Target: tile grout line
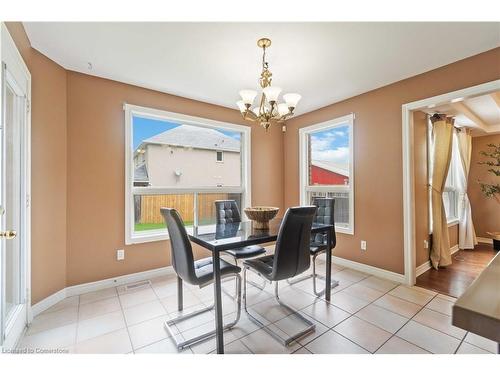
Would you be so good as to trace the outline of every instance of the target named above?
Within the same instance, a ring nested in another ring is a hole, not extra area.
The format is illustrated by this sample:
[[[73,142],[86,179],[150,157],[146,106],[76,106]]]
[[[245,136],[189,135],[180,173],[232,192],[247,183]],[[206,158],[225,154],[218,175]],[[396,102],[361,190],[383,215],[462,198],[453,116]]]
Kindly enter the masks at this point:
[[[431,302],[438,296],[438,293],[436,293],[431,300],[424,305],[405,323],[387,340],[376,350],[378,350],[393,337],[395,336],[399,338],[401,337],[395,335],[402,329],[411,321],[413,321],[413,318],[417,315]],[[421,347],[418,345],[414,343],[410,342],[412,344],[416,346],[433,354],[435,354],[426,349]],[[446,334],[438,330],[435,330],[444,334]],[[427,328],[433,329],[431,326]],[[406,340],[404,340],[408,342],[410,341]],[[447,335],[451,337],[453,336]],[[427,327],[428,326],[424,325],[425,326]]]
[[[363,309],[372,304],[379,299],[386,295],[391,291],[403,284],[399,284],[394,286],[394,287],[390,289],[378,298],[374,300],[367,305],[353,313],[347,318],[338,323],[330,329],[332,331],[340,335],[349,341],[360,347],[364,350],[365,350],[371,354],[373,354],[383,346],[387,341],[391,339],[394,334],[374,325],[374,324],[371,323],[355,315],[356,314]],[[384,342],[373,352],[372,352],[366,348],[355,342],[341,333],[334,330],[334,328],[343,322],[351,317],[355,317],[364,321],[367,323],[372,325],[392,335]],[[391,312],[390,310],[384,309],[385,310]]]
[[[468,332],[466,332],[466,333],[461,340],[459,344],[453,354],[457,354],[458,351],[462,345],[464,341],[466,336],[467,336]]]
[[[394,336],[409,322],[413,320],[413,318],[429,304],[433,300],[438,297],[438,292],[410,318],[404,316],[387,309],[381,306],[374,305],[381,308],[385,310],[396,314],[403,317],[408,320],[394,333],[389,332],[355,315],[358,313],[358,312],[372,304],[392,291],[403,284],[398,284],[392,288],[376,299],[371,302],[367,305],[353,313],[348,312],[350,316],[344,319],[331,328],[328,329],[340,335],[351,342],[365,350],[373,354],[377,351]],[[371,352],[357,343],[353,341],[349,338],[334,330],[334,328],[346,320],[354,316],[382,330],[392,335],[385,341],[373,352]],[[406,340],[402,339],[403,340],[410,343],[410,344],[414,345],[427,352],[427,350],[417,345]],[[345,289],[357,284],[366,279],[365,278],[354,283]],[[412,302],[403,299],[396,296],[392,296],[403,301],[408,302]],[[326,333],[326,332],[309,342],[311,343]],[[436,330],[437,331],[446,334],[446,333]],[[413,303],[417,306],[418,304]],[[448,335],[449,336],[455,338],[455,337]],[[431,326],[427,328],[432,328]],[[397,337],[401,339],[398,335]]]
[[[333,326],[331,328],[327,326],[328,329],[323,333],[319,335],[302,347],[314,354],[316,354],[308,349],[307,349],[306,345],[308,345],[315,341],[319,338],[324,335],[328,332],[331,331],[343,337],[355,345],[370,353],[371,352],[357,343],[353,341],[349,338],[334,330],[334,328],[348,319],[354,316],[359,311],[373,303],[375,300],[362,308],[358,310],[354,313],[347,311],[335,305],[331,301],[329,302],[323,298],[317,297],[319,300],[329,304],[349,314],[348,316],[337,323]],[[337,293],[346,289],[352,286],[360,283],[364,280],[372,276],[377,277],[373,275],[369,275],[353,283],[347,287],[338,291]],[[381,298],[388,293],[397,287],[402,284],[398,284],[386,292],[382,296],[378,297]],[[303,312],[307,315],[316,320],[316,319],[305,312]],[[315,301],[313,304],[306,306],[308,307],[316,303]],[[336,293],[331,296],[333,297]]]
[[[465,331],[467,332],[462,341],[460,345],[459,344],[459,348],[464,341],[465,343],[475,347],[476,348],[483,350],[491,354],[499,354],[495,352],[492,352],[473,343],[466,341],[465,342],[465,338],[469,333],[473,333],[469,331]],[[480,336],[478,337],[483,337],[481,336]],[[488,338],[487,340],[489,340]],[[490,341],[492,341],[491,339]],[[497,344],[498,346],[498,343]]]
[[[411,321],[412,321],[415,316],[421,311],[425,308],[425,306],[437,297],[437,292],[429,301],[429,302],[424,305],[414,314],[397,330],[380,346],[379,346],[375,352],[381,348],[384,345],[393,337],[395,336],[399,338],[400,337],[395,335],[402,329]],[[427,350],[415,344],[410,342],[412,344],[422,349],[427,351]],[[397,298],[399,297],[393,296]],[[404,340],[408,342],[410,341]]]
[[[158,301],[164,310],[168,318],[168,319],[172,319],[171,313],[170,313],[161,301],[161,300],[152,284],[150,286]],[[142,349],[160,342],[164,340],[170,340],[175,342],[174,335],[170,335],[165,338],[152,342],[138,348],[136,349],[138,350]],[[157,319],[159,317],[155,317],[138,323],[135,325],[141,324],[145,322],[153,320],[153,319]],[[176,324],[175,326],[179,334],[184,340],[184,337]],[[188,350],[193,354],[195,353],[191,350],[191,346],[186,349]],[[200,303],[204,306],[206,305],[200,299]],[[202,325],[202,324],[195,326],[193,329],[198,327]],[[181,353],[178,348],[176,348],[177,352]],[[171,296],[167,296],[163,298],[167,298]],[[170,295],[174,297],[175,294]],[[134,350],[134,354],[136,354],[135,349]],[[192,294],[190,291],[188,293]],[[127,328],[128,330],[128,326],[127,324]]]
[[[118,287],[115,287],[117,294],[118,301],[120,305],[121,310],[127,332],[128,337],[131,347],[132,351],[131,351],[134,355],[135,353],[135,349],[131,339],[131,337],[129,329],[124,312],[124,309],[121,301],[119,292],[117,288]]]
[[[371,277],[379,279],[379,278],[373,275],[362,273],[365,276],[342,289],[332,294],[332,299],[329,303],[323,298],[315,296],[309,289],[304,288],[304,289],[295,287],[292,285],[287,285],[282,289],[282,293],[292,292],[301,293],[310,297],[315,297],[313,302],[297,310],[298,311],[310,317],[316,321],[317,319],[306,312],[304,310],[314,305],[320,301],[324,302],[348,314],[348,316],[338,322],[332,327],[324,326],[327,328],[325,332],[302,344],[298,341],[293,342],[299,347],[290,354],[292,354],[302,349],[304,349],[311,352],[306,346],[312,343],[328,332],[332,331],[348,340],[348,341],[365,350],[367,349],[341,334],[333,329],[348,319],[354,316],[363,321],[385,331],[386,330],[356,315],[360,311],[371,305],[374,305],[382,309],[396,314],[408,320],[397,330],[393,333],[386,331],[391,334],[389,338],[382,343],[376,350],[370,353],[375,353],[391,339],[395,336],[402,340],[411,344],[427,352],[427,350],[396,335],[411,321],[417,322],[413,319],[433,301],[437,298],[440,298],[437,292],[427,303],[423,305],[409,318],[398,313],[390,310],[382,306],[375,305],[375,302],[387,295],[392,291],[400,286],[407,287],[401,284],[397,284],[372,301],[367,301],[367,300],[352,294],[346,291],[349,288],[358,284]],[[352,313],[341,308],[333,304],[335,294],[340,293],[338,292],[345,291],[347,295],[363,300],[369,303]],[[246,337],[262,329],[263,328],[257,327],[251,332],[247,333],[228,342],[224,345],[229,345],[238,342],[251,353],[254,353],[242,340]],[[130,334],[129,327],[125,318],[124,310],[117,288],[114,287],[117,293],[117,296],[127,332],[133,354],[136,351],[133,346]],[[74,348],[78,343],[78,329],[81,321],[80,317],[81,299],[82,295],[78,295],[76,330],[74,342]],[[159,301],[167,316],[171,316],[165,307],[153,286],[150,286],[155,296],[157,301]],[[279,329],[276,323],[291,316],[291,314],[287,314],[279,319],[266,325],[267,326],[275,326]],[[197,301],[199,301],[198,305],[206,306],[206,302],[195,294],[190,288],[189,293],[193,294]],[[468,333],[467,330],[464,336],[463,336],[454,352],[455,355],[465,341]],[[458,338],[440,330],[428,326],[428,325],[422,324],[428,328],[436,331],[458,340]],[[273,299],[272,294],[269,297],[252,305],[251,307],[255,307],[257,305]],[[165,338],[162,339],[137,348],[137,350],[141,349],[159,342],[165,340]],[[391,295],[393,297],[402,301],[417,304],[413,302],[397,296]],[[133,326],[158,318],[157,316],[134,324]],[[205,324],[210,322],[205,322],[185,330],[185,332]],[[436,310],[428,309],[441,315],[449,316],[448,315]],[[344,270],[351,270],[348,268],[344,268],[332,274],[332,276]],[[376,289],[369,286],[364,286],[367,288],[375,291],[382,292],[378,289]],[[114,331],[107,332],[101,336],[123,329],[121,328]],[[482,350],[482,348],[474,344],[469,344]],[[225,317],[236,312],[234,312],[222,315]],[[100,299],[102,300],[109,299],[114,297]],[[100,300],[89,302],[89,303],[101,301]],[[318,323],[324,325],[319,320]],[[171,337],[167,337],[166,339],[171,339]],[[303,284],[307,283],[306,279]],[[269,293],[268,291],[264,291],[265,293]],[[306,339],[307,335],[303,338]],[[86,339],[81,342],[87,341]],[[188,349],[192,352],[191,348]],[[139,306],[139,304],[133,306]],[[212,351],[206,354],[214,352]]]

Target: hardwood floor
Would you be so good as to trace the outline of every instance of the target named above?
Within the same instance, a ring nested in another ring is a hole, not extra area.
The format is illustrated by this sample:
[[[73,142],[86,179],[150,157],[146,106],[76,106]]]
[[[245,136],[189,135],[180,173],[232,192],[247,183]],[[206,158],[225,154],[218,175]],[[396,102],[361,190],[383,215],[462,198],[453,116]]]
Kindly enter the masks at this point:
[[[452,255],[452,265],[436,270],[432,268],[416,278],[416,285],[425,288],[454,297],[459,297],[475,279],[497,253],[493,248],[493,246],[488,244],[478,244],[474,250],[460,250]]]

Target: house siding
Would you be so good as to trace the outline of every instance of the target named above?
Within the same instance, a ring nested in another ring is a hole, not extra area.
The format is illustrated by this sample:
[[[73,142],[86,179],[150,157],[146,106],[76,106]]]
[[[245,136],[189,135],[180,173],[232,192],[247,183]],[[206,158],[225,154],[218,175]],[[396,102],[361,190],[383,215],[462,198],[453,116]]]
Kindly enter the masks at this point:
[[[147,164],[150,186],[188,187],[199,186],[241,186],[241,158],[239,152],[224,151],[223,162],[217,162],[215,150],[194,149],[161,145],[149,144],[146,153]],[[176,172],[181,172],[180,176],[176,176]]]

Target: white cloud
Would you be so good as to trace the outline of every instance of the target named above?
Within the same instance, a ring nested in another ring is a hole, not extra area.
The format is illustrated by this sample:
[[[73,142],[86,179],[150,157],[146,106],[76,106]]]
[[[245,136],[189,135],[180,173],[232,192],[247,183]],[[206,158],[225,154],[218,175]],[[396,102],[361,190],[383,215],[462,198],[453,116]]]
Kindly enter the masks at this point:
[[[349,164],[349,147],[340,147],[336,149],[331,149],[315,150],[313,146],[312,153],[312,160],[321,160],[334,162],[340,164]]]
[[[331,148],[331,144],[332,140],[325,137],[326,138],[321,138],[313,137],[312,140],[311,144],[311,148],[312,152],[327,150]]]
[[[316,136],[312,135],[311,138],[311,143],[312,151],[318,150],[317,151],[327,150],[332,148],[332,144],[336,139],[337,138],[332,130],[331,132],[321,134],[321,136]]]

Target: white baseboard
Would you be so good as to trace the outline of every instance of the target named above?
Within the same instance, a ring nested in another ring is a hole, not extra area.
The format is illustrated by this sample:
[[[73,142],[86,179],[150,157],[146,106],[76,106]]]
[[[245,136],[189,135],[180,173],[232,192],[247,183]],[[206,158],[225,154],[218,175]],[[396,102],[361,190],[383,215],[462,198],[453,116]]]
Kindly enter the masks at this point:
[[[416,268],[416,277],[417,277],[424,273],[432,267],[430,260],[425,263],[422,264]],[[456,253],[459,249],[459,245],[457,244],[450,248],[450,253],[452,254]]]
[[[63,289],[56,292],[35,304],[31,307],[30,322],[33,317],[34,317],[44,311],[66,298],[66,289]]]
[[[346,267],[375,276],[393,281],[400,283],[405,283],[405,275],[397,273],[383,269],[361,263],[357,262],[334,256],[332,256],[332,262],[335,264]]]
[[[130,274],[129,274],[97,281],[65,287],[67,297],[83,294],[115,286],[124,285],[157,277],[173,274],[176,274],[171,266],[164,267]]]
[[[31,307],[30,320],[37,315],[66,298],[73,296],[87,293],[115,286],[124,285],[161,276],[170,275],[175,274],[173,267],[169,266],[141,272],[134,273],[92,282],[70,286],[58,291],[35,304]]]
[[[493,244],[493,239],[489,238],[481,237],[477,237],[477,241],[480,243],[491,244]]]
[[[430,260],[428,260],[428,261],[422,264],[416,268],[416,277],[417,277],[429,270],[432,266]]]

